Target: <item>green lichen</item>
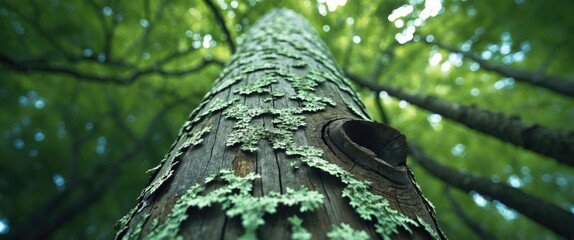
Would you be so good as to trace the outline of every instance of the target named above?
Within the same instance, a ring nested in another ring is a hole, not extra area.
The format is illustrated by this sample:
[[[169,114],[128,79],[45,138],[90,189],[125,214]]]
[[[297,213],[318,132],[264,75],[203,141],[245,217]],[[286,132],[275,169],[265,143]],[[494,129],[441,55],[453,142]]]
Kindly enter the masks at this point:
[[[300,162],[319,169],[339,178],[346,186],[343,190],[343,196],[348,198],[360,217],[366,220],[375,220],[375,230],[385,239],[389,239],[392,234],[398,233],[398,226],[410,231],[410,226],[418,226],[417,222],[405,216],[399,212],[391,208],[389,202],[381,196],[373,194],[369,190],[370,182],[357,180],[353,175],[334,164],[330,163],[322,158],[322,149],[312,146],[298,145],[294,143],[293,138],[294,131],[305,125],[305,114],[324,110],[327,105],[335,106],[335,102],[330,98],[317,96],[314,92],[315,88],[324,82],[329,80],[341,84],[345,84],[340,80],[336,81],[334,75],[322,72],[311,71],[303,77],[296,77],[289,73],[276,71],[278,76],[272,78],[262,78],[236,91],[240,94],[269,94],[269,86],[277,81],[277,77],[282,77],[291,84],[296,93],[290,99],[299,101],[303,107],[278,109],[274,108],[249,107],[242,104],[236,104],[228,108],[224,112],[225,117],[236,120],[233,131],[228,137],[227,146],[240,145],[241,150],[253,152],[258,150],[259,142],[263,139],[269,140],[275,150],[285,150],[287,155],[298,157],[291,165],[298,166]],[[274,128],[270,128],[253,124],[253,119],[264,115],[273,115]],[[366,119],[354,103],[346,103],[355,113]],[[271,71],[270,67],[266,67],[264,71]]]
[[[300,115],[288,114],[279,114],[279,116],[274,118],[272,121],[275,125],[277,127],[281,129],[283,129],[293,131],[297,130],[300,126],[305,126],[305,117]]]
[[[239,82],[244,79],[244,77],[240,75],[239,76],[235,76],[225,80],[216,85],[210,90],[206,96],[206,97],[210,97],[213,96],[218,93],[227,89],[233,85]]]
[[[304,212],[313,210],[319,207],[323,202],[323,196],[317,192],[313,191],[309,191],[306,187],[302,187],[298,190],[287,188],[284,194],[273,192],[261,197],[252,197],[251,192],[244,192],[240,195],[232,196],[226,201],[230,201],[231,207],[226,212],[227,216],[232,217],[241,215],[242,224],[245,229],[245,234],[241,238],[254,239],[258,227],[264,224],[263,216],[267,213],[275,213],[278,206],[280,204],[287,206],[299,205],[299,211]],[[221,203],[225,206],[225,202]]]
[[[150,196],[154,194],[157,189],[158,189],[166,182],[172,177],[175,170],[175,166],[179,163],[178,158],[184,154],[189,148],[200,144],[203,142],[203,135],[211,131],[211,125],[210,125],[192,133],[186,134],[187,139],[183,141],[176,153],[175,153],[171,159],[171,163],[167,171],[166,171],[158,178],[154,181],[150,183],[150,185],[143,190],[140,197]],[[151,172],[155,175],[167,160],[168,154],[160,163],[159,165],[145,172]]]
[[[311,92],[305,91],[300,91],[294,96],[290,99],[302,101],[303,105],[301,109],[306,112],[314,112],[322,110],[326,109],[325,108],[327,103],[331,105],[331,106],[335,106],[336,104],[337,103],[330,98],[326,97],[321,97]]]
[[[282,97],[286,95],[286,93],[280,90],[277,89],[275,90],[271,93],[271,95],[273,98],[278,98]]]
[[[289,49],[283,48],[264,48],[262,50],[267,52],[285,57],[296,60],[302,60],[303,58],[301,55],[296,52]]]
[[[226,146],[232,146],[237,144],[241,144],[240,150],[251,152],[254,152],[258,150],[259,141],[264,138],[264,136],[268,135],[268,130],[261,126],[251,125],[252,126],[247,126],[236,130],[229,134],[226,141]]]
[[[397,211],[391,208],[389,202],[381,196],[373,194],[368,190],[369,184],[366,182],[359,181],[353,178],[353,179],[342,180],[348,184],[343,191],[343,196],[348,197],[350,201],[351,206],[353,206],[360,217],[366,220],[375,220],[375,231],[388,240],[392,234],[398,234],[398,228],[399,226],[411,232],[410,226],[418,226],[416,222]]]
[[[260,77],[253,83],[249,85],[238,88],[233,92],[240,95],[244,95],[259,94],[262,101],[268,102],[281,97],[285,96],[285,92],[281,90],[277,89],[273,90],[270,88],[271,84],[278,82],[278,78],[277,74],[273,74],[273,72],[267,73]]]
[[[287,155],[301,155],[300,160],[309,166],[317,168],[338,178],[346,185],[342,191],[342,195],[350,200],[351,205],[363,220],[375,221],[375,230],[385,239],[389,239],[392,234],[398,233],[398,227],[401,227],[410,232],[410,226],[418,227],[418,223],[407,217],[401,213],[391,208],[388,200],[379,195],[375,195],[369,191],[370,182],[357,180],[354,176],[337,165],[329,162],[321,158],[320,149],[308,145],[306,149],[294,149],[294,151],[287,151]]]
[[[356,104],[350,100],[345,98],[343,98],[343,100],[349,109],[355,114],[365,120],[371,120],[371,118],[356,106]]]
[[[304,68],[308,66],[308,63],[304,61],[298,60],[299,61],[295,61],[290,65],[294,68]]]
[[[224,111],[224,116],[228,118],[236,120],[234,127],[234,131],[229,134],[226,141],[227,146],[232,146],[240,143],[240,149],[252,152],[257,151],[259,143],[262,139],[268,139],[273,145],[273,149],[285,149],[287,145],[291,144],[292,140],[292,132],[305,125],[304,116],[299,114],[303,111],[298,108],[262,108],[258,107],[252,108],[242,104],[237,104]],[[266,114],[269,115],[278,115],[278,117],[274,117],[272,121],[274,124],[275,128],[266,128],[260,125],[256,125],[252,124],[253,119]]]
[[[344,102],[351,111],[360,117],[366,120],[372,120],[365,110],[364,111],[365,107],[359,98],[355,91],[353,91],[347,79],[340,73],[338,69],[334,68],[330,68],[330,72],[321,72],[318,78],[322,78],[326,80],[335,84],[339,89],[348,94],[348,96],[342,96]]]
[[[158,178],[142,191],[141,196],[141,197],[145,197],[149,198],[149,196],[153,195],[157,189],[158,189],[173,176],[173,172],[174,172],[173,168],[176,164],[177,163],[173,163],[170,165],[170,169],[165,172]]]
[[[189,207],[182,199],[185,199],[187,196],[196,194],[202,191],[202,188],[198,185],[197,185],[190,188],[184,196],[175,204],[167,218],[163,224],[159,224],[159,220],[157,218],[152,220],[150,227],[151,231],[147,234],[146,239],[173,239],[178,240],[183,239],[178,233],[180,224],[188,218],[187,211]]]
[[[114,226],[115,227],[117,232],[115,238],[115,239],[119,239],[119,236],[125,233],[126,230],[127,232],[129,225],[129,223],[136,210],[136,208],[132,208],[129,213],[122,217]]]
[[[167,159],[168,158],[163,158],[160,162],[159,164],[154,167],[150,169],[146,170],[146,174],[150,174],[151,177],[155,177],[156,173],[159,171],[163,164]]]
[[[344,223],[338,226],[333,226],[333,229],[327,233],[327,237],[330,239],[335,240],[347,240],[351,239],[356,240],[366,240],[370,239],[368,235],[365,231],[361,231],[353,229],[350,225]]]
[[[267,70],[271,70],[276,69],[279,67],[276,63],[272,63],[269,62],[258,65],[252,64],[245,66],[241,69],[241,74],[243,75],[253,73],[258,71]]]
[[[211,97],[204,97],[203,101],[191,112],[187,119],[188,119],[184,124],[179,134],[183,134],[183,131],[187,131],[191,130],[191,129],[197,121],[193,121],[197,116],[202,109],[211,101],[208,100],[211,100]]]
[[[311,191],[303,186],[297,190],[289,188],[282,194],[275,192],[271,192],[265,196],[255,197],[251,194],[253,186],[252,181],[261,177],[253,173],[250,173],[244,177],[238,176],[232,170],[223,170],[206,178],[205,184],[209,184],[217,181],[224,181],[224,185],[201,196],[205,189],[200,183],[193,186],[179,199],[163,224],[152,224],[152,230],[148,236],[151,239],[181,239],[177,234],[180,224],[188,218],[186,211],[191,207],[203,208],[218,204],[222,207],[228,217],[234,217],[239,216],[246,232],[238,239],[256,239],[256,232],[258,228],[265,223],[263,218],[265,214],[272,214],[276,212],[279,205],[290,206],[299,206],[299,212],[311,211],[319,207],[323,202],[323,196],[315,191]]]
[[[273,148],[276,150],[287,149],[288,146],[291,146],[293,141],[292,136],[292,132],[288,130],[278,128],[273,130],[272,130],[270,135],[268,139],[271,143]]]
[[[277,83],[278,79],[272,75],[263,75],[265,76],[259,78],[253,83],[249,85],[241,87],[235,90],[234,93],[236,93],[242,95],[248,95],[256,93],[259,94],[263,93],[270,94],[272,90],[268,87],[273,83]]]
[[[291,235],[290,239],[295,240],[308,240],[312,239],[312,234],[306,229],[302,226],[303,220],[297,216],[295,215],[286,219],[292,225],[291,230]]]
[[[201,121],[203,117],[204,117],[215,112],[225,109],[229,106],[233,104],[235,102],[239,100],[240,99],[236,97],[230,99],[226,101],[226,100],[219,99],[211,100],[211,106],[205,111],[196,117],[192,121],[192,123],[195,123]]]
[[[432,238],[436,239],[440,239],[439,233],[431,226],[421,218],[422,217],[417,216],[417,222],[430,234]]]
[[[149,213],[146,213],[142,216],[141,216],[135,228],[130,234],[123,237],[124,240],[131,239],[136,239],[139,237],[142,230],[142,228],[145,222],[146,222],[150,215]]]
[[[248,51],[241,45],[221,74],[215,86],[206,96],[200,106],[190,116],[183,128],[181,136],[186,137],[185,132],[189,132],[203,117],[218,111],[223,111],[223,116],[234,121],[233,131],[227,136],[226,146],[238,145],[242,151],[256,152],[262,140],[268,140],[273,149],[283,151],[294,160],[290,163],[295,169],[303,164],[318,169],[339,179],[345,186],[342,192],[344,197],[349,199],[350,204],[362,219],[375,222],[375,231],[386,240],[400,228],[411,231],[410,227],[423,226],[433,237],[438,238],[432,227],[418,217],[416,222],[390,207],[388,200],[369,191],[371,183],[357,179],[349,172],[323,158],[323,150],[314,146],[297,144],[294,140],[294,133],[305,126],[305,115],[325,110],[329,106],[337,106],[333,98],[316,95],[315,89],[327,81],[338,87],[344,104],[354,113],[364,119],[370,119],[357,95],[336,65],[326,46],[314,35],[296,28],[285,28],[283,22],[290,20],[280,15],[269,19],[272,23],[264,27],[256,25],[259,30],[245,36],[245,40],[253,43]],[[240,217],[245,230],[244,239],[254,239],[257,228],[264,224],[263,215],[274,213],[279,205],[298,205],[300,212],[315,210],[323,201],[323,196],[302,186],[299,190],[287,189],[284,194],[273,192],[261,197],[251,196],[252,181],[260,176],[251,173],[244,177],[237,176],[230,171],[222,171],[206,179],[206,185],[220,180],[225,184],[210,192],[205,192],[205,188],[199,184],[191,187],[177,202],[164,223],[160,224],[157,218],[151,221],[149,239],[178,239],[177,233],[181,223],[187,219],[187,210],[192,207],[205,208],[218,203],[229,217]],[[239,102],[237,97],[228,100],[212,99],[217,94],[246,79],[254,80],[247,84],[237,88],[230,95],[257,96],[266,103],[283,97],[299,102],[299,107],[276,108],[272,107],[251,107]],[[346,224],[334,226],[327,236],[333,239],[368,239],[365,231],[356,231]],[[302,220],[295,215],[287,220],[292,224],[292,239],[310,239],[310,234],[302,226]],[[288,82],[295,92],[286,97],[286,93],[272,88],[278,82]],[[174,170],[175,158],[182,154],[181,149],[170,157],[172,164],[160,179],[169,178]],[[197,139],[190,135],[184,142],[184,146],[200,143],[202,134],[199,130]],[[254,119],[271,115],[273,126],[266,125]],[[287,70],[296,67],[298,75]],[[302,37],[291,38],[292,33]]]
[[[198,145],[202,143],[203,141],[203,135],[210,132],[212,126],[210,125],[208,126],[203,128],[191,134],[187,134],[189,135],[188,139],[185,140],[181,147],[186,149],[192,146]]]

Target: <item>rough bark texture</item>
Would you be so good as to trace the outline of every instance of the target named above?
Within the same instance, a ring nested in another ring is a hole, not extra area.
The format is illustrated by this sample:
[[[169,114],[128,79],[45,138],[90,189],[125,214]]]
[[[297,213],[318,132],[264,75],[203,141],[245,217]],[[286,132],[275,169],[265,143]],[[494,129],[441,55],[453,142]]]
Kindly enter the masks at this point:
[[[449,119],[456,121],[474,129],[502,140],[535,152],[555,159],[559,162],[570,166],[574,166],[574,132],[570,132],[563,130],[549,128],[535,124],[529,124],[516,117],[510,117],[500,113],[495,113],[473,106],[468,106],[451,102],[434,96],[428,96],[417,94],[411,94],[395,88],[377,85],[376,83],[366,81],[357,76],[351,74],[347,74],[353,81],[374,91],[385,91],[391,95],[409,102],[420,107],[439,114]]]
[[[393,128],[371,122],[365,112],[363,106],[336,66],[326,47],[304,19],[290,10],[275,10],[259,20],[243,38],[243,42],[199,107],[191,114],[175,144],[160,165],[152,171],[152,181],[140,196],[138,206],[119,222],[118,239],[129,238],[171,239],[181,235],[184,239],[252,239],[256,237],[263,239],[315,239],[347,237],[355,239],[376,238],[411,239],[444,238],[436,223],[431,205],[422,195],[405,163],[407,150],[405,137]]]
[[[420,164],[423,168],[436,177],[448,184],[465,191],[476,191],[482,194],[499,200],[507,206],[514,209],[529,218],[551,230],[569,239],[574,239],[574,231],[571,230],[574,225],[574,215],[566,210],[544,200],[502,183],[495,183],[486,178],[477,177],[451,169],[440,164],[435,160],[428,157],[418,145],[409,141],[410,151],[414,160]]]

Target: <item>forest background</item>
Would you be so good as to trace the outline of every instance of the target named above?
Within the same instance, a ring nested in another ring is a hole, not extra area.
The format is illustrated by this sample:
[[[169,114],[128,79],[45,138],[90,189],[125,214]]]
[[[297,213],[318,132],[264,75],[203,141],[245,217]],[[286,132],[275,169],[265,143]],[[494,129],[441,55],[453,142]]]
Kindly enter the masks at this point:
[[[574,17],[574,3],[566,0],[540,1],[527,0],[483,1],[458,0],[362,1],[327,0],[311,1],[147,0],[139,2],[90,0],[4,1],[0,3],[0,213],[0,238],[21,232],[40,232],[53,239],[108,239],[114,236],[113,224],[132,208],[147,179],[146,170],[156,165],[172,144],[185,119],[209,89],[245,32],[259,17],[277,7],[291,8],[306,17],[331,50],[336,60],[348,75],[374,119],[397,128],[421,148],[432,166],[444,165],[451,172],[441,177],[429,171],[429,167],[410,157],[408,162],[425,194],[436,206],[438,221],[449,238],[560,239],[559,235],[516,210],[494,193],[487,193],[476,186],[461,187],[447,178],[458,172],[488,180],[493,186],[503,185],[540,199],[574,214],[574,179],[572,145],[574,125]],[[547,130],[554,134],[547,138],[529,138],[507,134],[507,126],[517,126],[526,133]],[[491,111],[494,115],[461,115],[465,105],[476,112]],[[452,104],[453,113],[432,106],[433,101]]]

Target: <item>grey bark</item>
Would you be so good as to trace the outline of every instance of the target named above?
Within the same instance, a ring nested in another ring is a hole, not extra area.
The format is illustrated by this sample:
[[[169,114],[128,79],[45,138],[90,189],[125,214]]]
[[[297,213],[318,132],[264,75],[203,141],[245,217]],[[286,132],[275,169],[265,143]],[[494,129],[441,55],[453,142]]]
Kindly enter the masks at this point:
[[[188,202],[209,200],[201,197],[221,189],[226,185],[221,180],[205,185],[207,177],[229,168],[236,176],[245,177],[257,172],[262,177],[249,183],[250,195],[241,197],[267,197],[306,187],[324,197],[323,203],[313,211],[303,212],[297,208],[279,204],[275,213],[267,213],[264,217],[264,224],[257,229],[256,234],[260,239],[289,239],[295,232],[287,218],[297,214],[303,221],[302,227],[318,240],[335,227],[345,224],[373,239],[387,237],[395,239],[413,239],[444,238],[437,225],[431,205],[423,197],[406,165],[406,142],[404,136],[392,128],[371,122],[362,104],[344,79],[327,48],[305,20],[290,10],[276,10],[263,17],[249,31],[211,90],[200,105],[190,116],[167,156],[153,173],[150,185],[143,191],[138,204],[121,222],[117,238],[148,238],[152,236],[181,236],[185,239],[235,239],[249,232],[239,217],[233,217],[221,210],[225,205],[214,204],[201,208],[185,206]],[[390,227],[376,228],[382,224],[376,214],[386,210],[388,215],[382,217],[387,225],[405,224],[397,227],[395,232],[383,234]],[[349,189],[350,182],[372,181],[371,186],[360,191]],[[368,217],[357,214],[359,208],[371,209],[374,204],[383,202],[389,204],[370,212]],[[348,199],[360,201],[367,199],[380,199],[353,207]],[[205,187],[198,196],[185,198],[196,187]],[[240,214],[252,211],[243,209]]]

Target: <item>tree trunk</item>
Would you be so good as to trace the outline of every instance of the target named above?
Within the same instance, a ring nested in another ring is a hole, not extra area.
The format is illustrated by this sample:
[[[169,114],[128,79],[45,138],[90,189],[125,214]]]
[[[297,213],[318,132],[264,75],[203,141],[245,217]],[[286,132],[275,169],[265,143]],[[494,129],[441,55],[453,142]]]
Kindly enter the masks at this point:
[[[407,150],[405,137],[394,129],[370,121],[363,106],[336,66],[327,48],[303,18],[289,10],[275,10],[258,21],[246,35],[213,87],[183,127],[179,137],[159,166],[152,170],[152,181],[140,196],[138,205],[119,222],[118,239],[172,239],[180,236],[186,239],[285,239],[360,238],[411,239],[444,238],[437,225],[431,205],[422,195],[405,163]]]

